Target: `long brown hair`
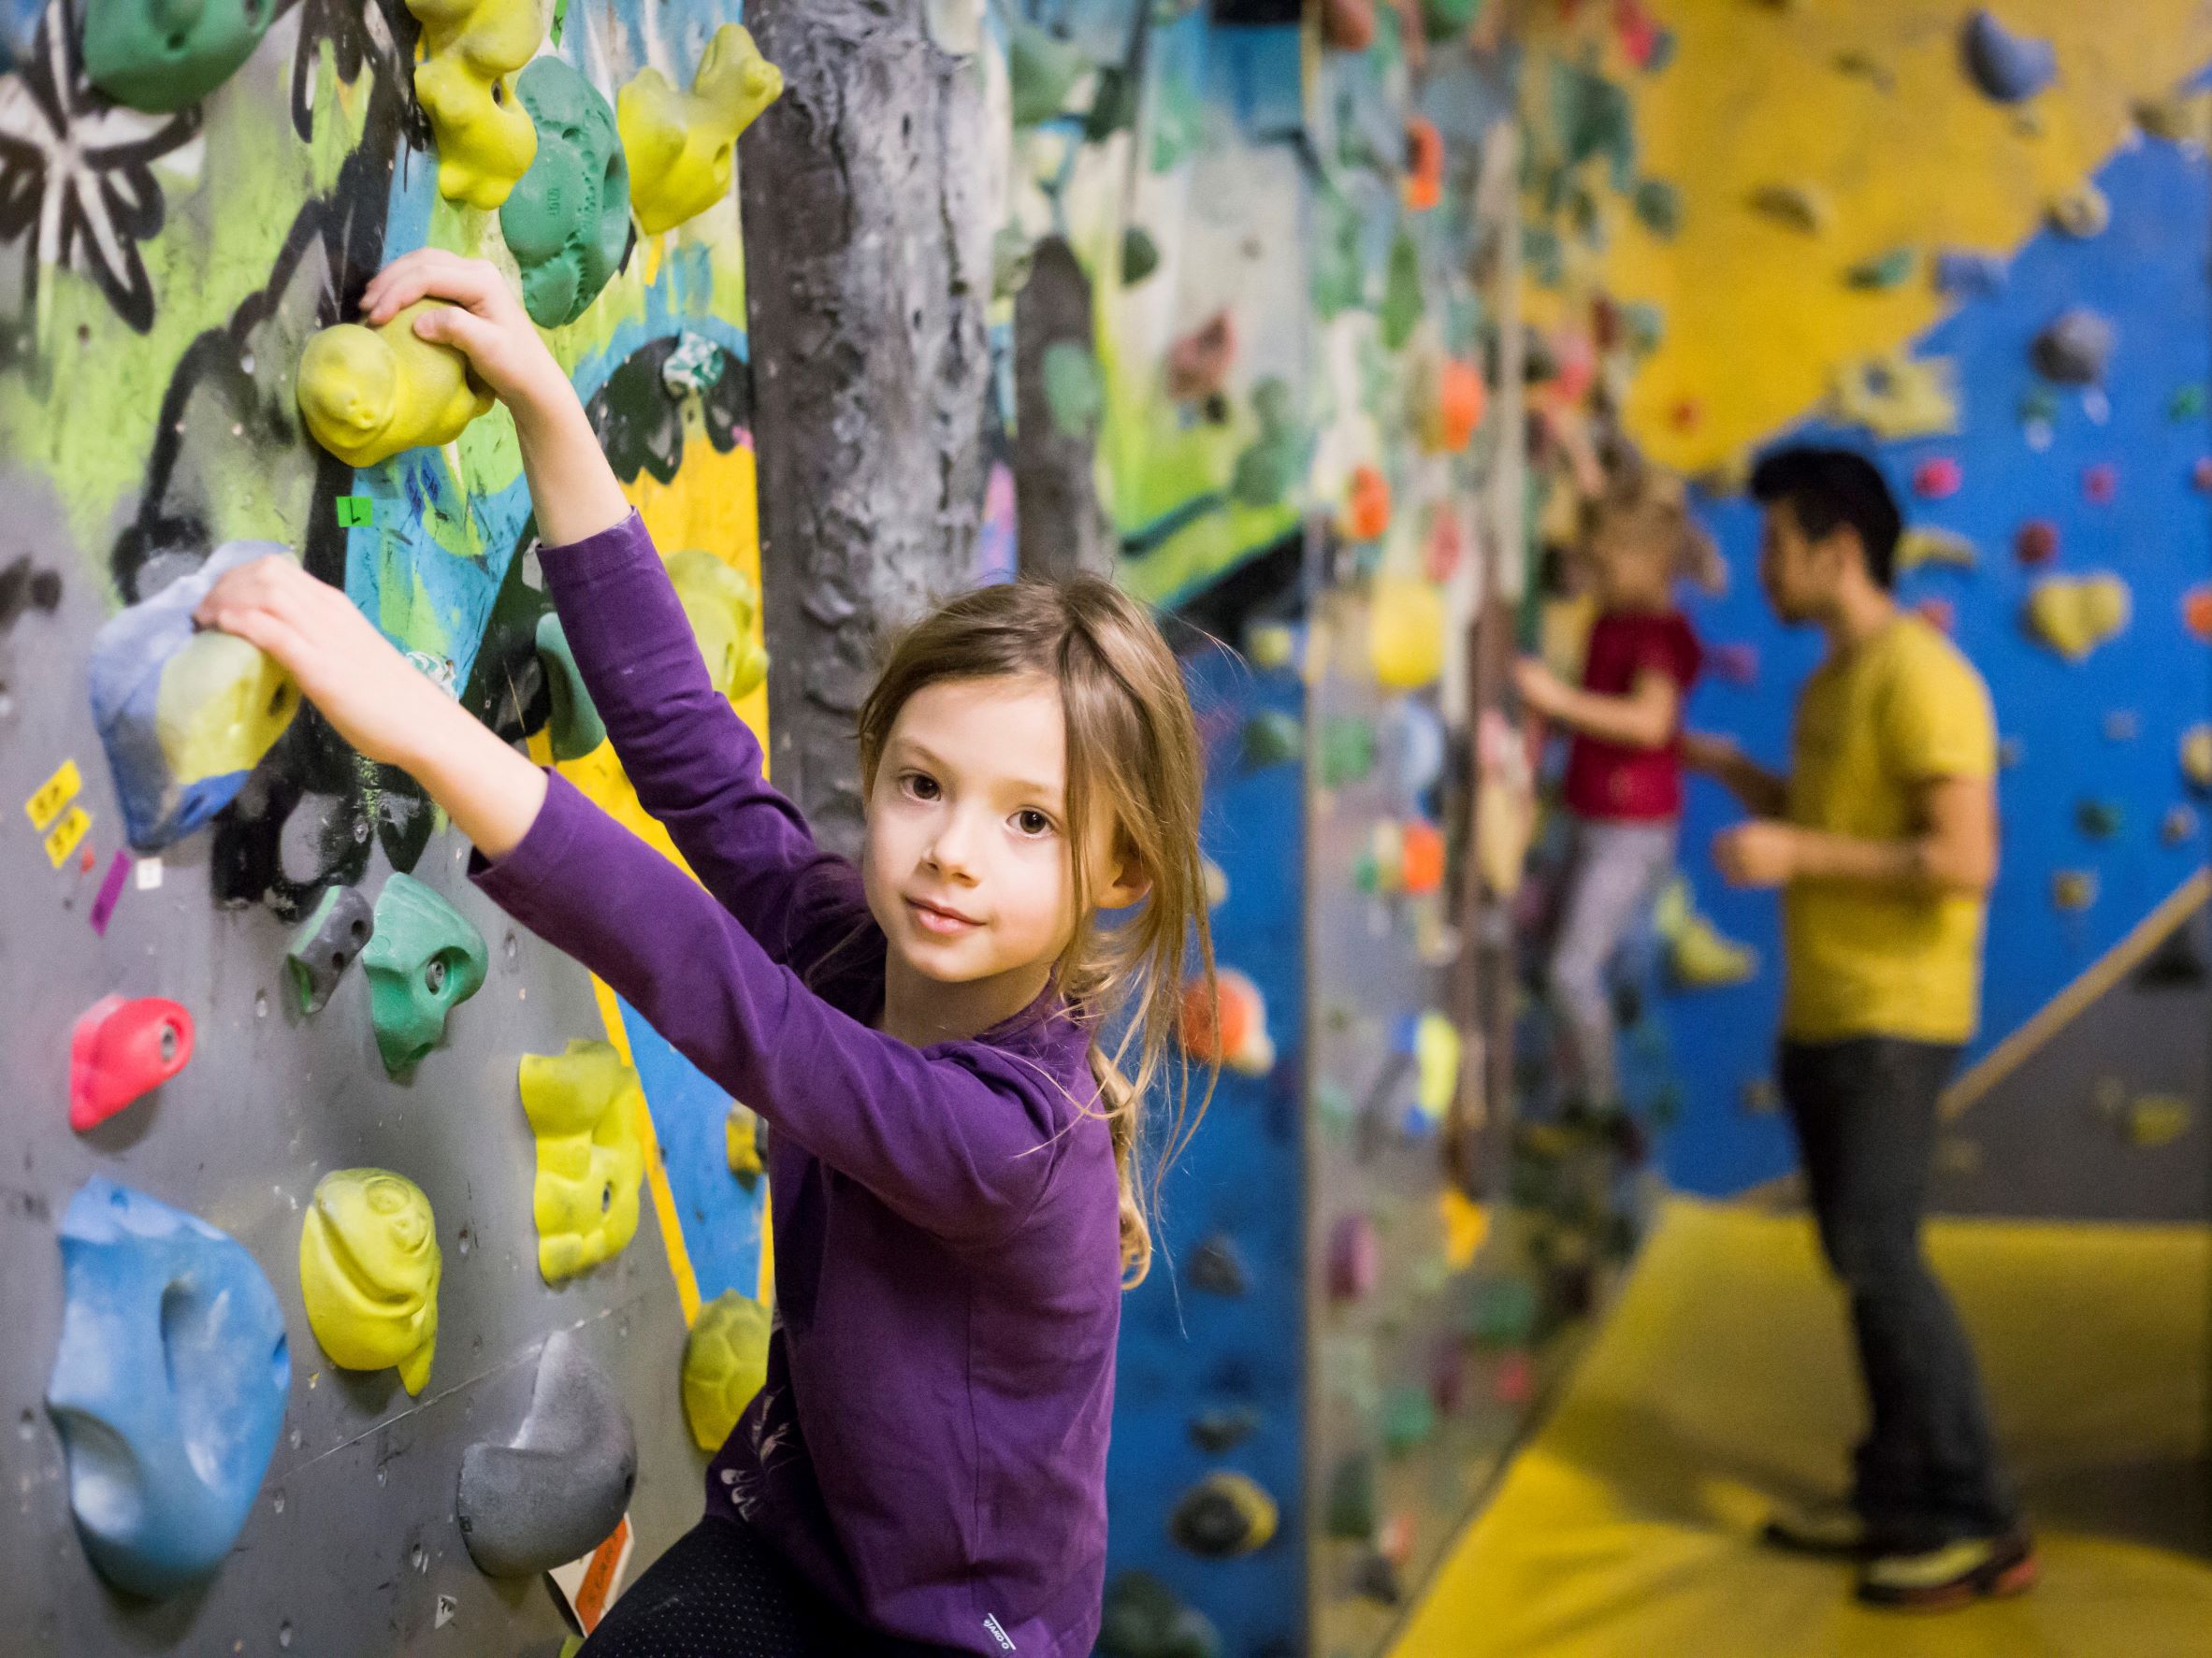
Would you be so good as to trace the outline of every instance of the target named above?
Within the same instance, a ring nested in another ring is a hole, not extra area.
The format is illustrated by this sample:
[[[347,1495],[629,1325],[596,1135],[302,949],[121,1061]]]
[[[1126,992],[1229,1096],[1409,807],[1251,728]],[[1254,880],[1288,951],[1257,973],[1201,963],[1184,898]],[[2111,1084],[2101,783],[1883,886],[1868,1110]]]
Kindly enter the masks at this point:
[[[1121,1255],[1126,1287],[1142,1281],[1152,1253],[1149,1219],[1162,1175],[1194,1132],[1211,1091],[1211,1072],[1193,1102],[1190,1061],[1177,1060],[1176,1111],[1148,1180],[1138,1170],[1145,1100],[1172,1062],[1186,959],[1192,955],[1210,992],[1214,972],[1199,836],[1203,770],[1195,720],[1174,656],[1146,609],[1101,577],[1081,576],[1057,583],[1019,582],[978,588],[951,600],[901,634],[859,716],[859,748],[864,792],[871,792],[895,718],[909,698],[933,682],[1038,677],[1057,686],[1064,710],[1071,877],[1079,910],[1073,936],[1053,968],[1053,982],[1074,1013],[1092,1025],[1090,1059],[1111,1140],[1120,1189]],[[1100,928],[1085,896],[1092,890],[1088,827],[1102,809],[1113,826],[1115,856],[1135,859],[1149,885],[1147,896],[1118,926]],[[1125,1009],[1130,1016],[1110,1056],[1094,1032]]]

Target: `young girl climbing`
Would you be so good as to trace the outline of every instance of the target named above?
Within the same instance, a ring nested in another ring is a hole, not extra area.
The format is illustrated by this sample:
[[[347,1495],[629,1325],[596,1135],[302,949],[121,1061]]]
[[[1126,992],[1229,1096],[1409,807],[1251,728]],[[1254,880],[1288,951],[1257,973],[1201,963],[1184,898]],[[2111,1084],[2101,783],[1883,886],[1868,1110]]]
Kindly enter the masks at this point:
[[[586,1646],[592,1658],[939,1652],[1087,1656],[1099,1624],[1105,1541],[1104,1482],[1120,1290],[1146,1271],[1150,1248],[1135,1164],[1142,1101],[1164,1068],[1188,948],[1210,975],[1197,832],[1201,775],[1193,719],[1173,658],[1147,614],[1105,581],[989,587],[955,599],[904,636],[859,717],[866,832],[859,867],[818,849],[796,807],[764,783],[757,742],[708,680],[684,612],[569,382],[491,266],[426,251],[387,267],[362,297],[370,324],[426,296],[417,333],[458,347],[513,411],[543,547],[539,557],[576,660],[639,799],[669,829],[698,883],[478,723],[393,650],[343,595],[277,557],[234,570],[207,596],[198,618],[267,650],[359,752],[415,774],[478,849],[471,875],[508,912],[600,975],[708,1074],[769,1122],[777,1309],[765,1385],[710,1468],[707,1516],[631,1586]],[[1129,1013],[1126,1080],[1099,1045],[1116,1011]]]
[[[1533,656],[1518,663],[1515,679],[1525,709],[1571,734],[1563,797],[1571,823],[1568,870],[1558,899],[1546,981],[1569,1038],[1569,1099],[1603,1119],[1620,1107],[1614,1024],[1607,976],[1625,935],[1672,866],[1683,798],[1681,752],[1682,707],[1701,666],[1700,644],[1674,601],[1674,583],[1684,576],[1718,585],[1718,554],[1689,515],[1678,482],[1639,463],[1627,462],[1585,507],[1578,556],[1598,612],[1589,637],[1581,685],[1570,685]]]

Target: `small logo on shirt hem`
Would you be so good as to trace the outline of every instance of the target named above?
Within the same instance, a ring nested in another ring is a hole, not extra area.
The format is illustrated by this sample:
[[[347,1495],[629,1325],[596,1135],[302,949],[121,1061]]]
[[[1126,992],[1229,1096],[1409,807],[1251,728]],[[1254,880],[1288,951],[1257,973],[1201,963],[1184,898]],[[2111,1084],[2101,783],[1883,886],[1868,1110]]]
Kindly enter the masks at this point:
[[[1012,1651],[1017,1650],[1014,1642],[1009,1638],[994,1615],[987,1615],[983,1621],[984,1625],[1004,1651]]]

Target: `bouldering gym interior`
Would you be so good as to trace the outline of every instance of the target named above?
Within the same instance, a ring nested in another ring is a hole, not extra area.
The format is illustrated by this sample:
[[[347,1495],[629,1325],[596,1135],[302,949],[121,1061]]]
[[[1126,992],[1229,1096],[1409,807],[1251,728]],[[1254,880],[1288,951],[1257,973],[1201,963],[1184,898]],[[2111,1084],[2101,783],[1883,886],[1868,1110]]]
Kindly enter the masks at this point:
[[[0,1174],[0,1652],[417,1658],[787,1650],[614,1645],[630,1592],[736,1478],[719,1460],[798,1391],[811,1457],[860,1471],[792,1576],[866,1634],[788,1650],[1178,1658],[2149,1658],[2212,1651],[2212,8],[2184,0],[0,0],[0,1046],[7,1120]],[[908,1212],[702,1049],[696,1024],[645,1016],[670,970],[578,960],[500,907],[445,796],[347,737],[283,660],[209,615],[271,557],[302,569],[579,815],[643,841],[672,906],[608,925],[683,931],[701,806],[671,796],[624,641],[540,522],[538,427],[432,295],[379,316],[369,280],[419,249],[485,263],[509,334],[557,368],[663,567],[692,728],[748,729],[822,853],[875,858],[875,763],[855,750],[890,633],[970,589],[1104,575],[1156,616],[1188,695],[1204,777],[1187,977],[1164,988],[1171,1051],[1134,1153],[1154,1253],[1094,1355],[1101,1448],[1073,1505],[1105,1517],[1016,1593],[982,1544],[996,1496],[899,1507],[918,1452],[862,1406],[923,1362],[886,1334],[840,1377],[798,1348],[882,1262],[882,1237],[819,1216]],[[957,1630],[908,1612],[854,1537],[949,1525]]]

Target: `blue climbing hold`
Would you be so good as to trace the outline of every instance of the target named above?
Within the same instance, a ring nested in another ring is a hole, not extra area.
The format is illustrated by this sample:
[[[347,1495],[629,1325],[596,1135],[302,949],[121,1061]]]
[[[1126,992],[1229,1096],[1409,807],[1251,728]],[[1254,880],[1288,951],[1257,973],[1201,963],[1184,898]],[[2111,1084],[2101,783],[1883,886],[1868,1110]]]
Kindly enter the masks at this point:
[[[1962,249],[1949,249],[1937,252],[1933,261],[1933,277],[1937,290],[1948,296],[1977,298],[1993,297],[2003,291],[2008,278],[2008,263],[2001,255]]]
[[[94,1176],[72,1199],[60,1232],[65,1299],[62,1336],[45,1400],[68,1455],[70,1502],[87,1554],[105,1579],[126,1592],[152,1599],[173,1593],[213,1572],[229,1551],[249,1512],[276,1443],[291,1380],[282,1313],[267,1276],[242,1246],[208,1223],[134,1190]]]
[[[2056,78],[2056,54],[2051,42],[2010,32],[1988,8],[1978,9],[1968,18],[1962,36],[1962,50],[1967,70],[1979,89],[1991,99],[2007,104],[2022,102],[2046,88]]]
[[[271,658],[236,635],[195,629],[192,613],[222,575],[238,565],[290,550],[271,541],[234,541],[220,546],[199,568],[109,619],[91,642],[90,691],[94,722],[108,757],[130,843],[140,853],[156,851],[206,824],[235,798],[256,764],[289,725],[301,700],[297,685]]]
[[[31,55],[40,18],[46,9],[46,0],[0,0],[0,75],[9,72]]]

